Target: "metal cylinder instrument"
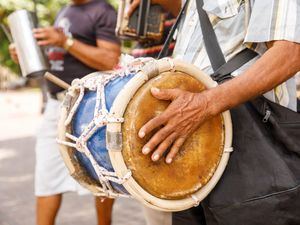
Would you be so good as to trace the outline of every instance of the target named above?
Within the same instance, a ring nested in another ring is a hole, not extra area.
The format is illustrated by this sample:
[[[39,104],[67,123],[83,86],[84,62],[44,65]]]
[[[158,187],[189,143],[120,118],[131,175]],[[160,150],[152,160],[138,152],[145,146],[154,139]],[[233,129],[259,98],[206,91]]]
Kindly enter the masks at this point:
[[[8,21],[13,40],[16,46],[19,62],[21,69],[23,77],[35,77],[43,75],[48,69],[48,63],[44,56],[42,48],[38,45],[36,40],[33,35],[33,28],[37,27],[37,23],[31,13],[26,10],[17,10],[8,16]]]

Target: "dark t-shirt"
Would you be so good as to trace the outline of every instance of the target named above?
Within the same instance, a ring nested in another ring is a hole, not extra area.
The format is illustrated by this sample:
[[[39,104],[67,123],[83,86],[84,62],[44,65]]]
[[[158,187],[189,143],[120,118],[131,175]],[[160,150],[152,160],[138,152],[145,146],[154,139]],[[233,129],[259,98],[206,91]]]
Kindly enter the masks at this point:
[[[84,5],[70,5],[63,8],[58,14],[55,21],[54,26],[62,28],[65,34],[74,38],[79,41],[89,45],[96,46],[96,40],[99,39],[115,43],[119,43],[119,39],[115,35],[115,29],[117,17],[115,10],[104,0],[92,0]],[[57,47],[48,47],[47,53],[50,64],[50,69],[53,74],[70,84],[73,79],[82,77],[97,70],[86,65],[61,48]],[[48,83],[48,88],[50,93],[56,93],[63,90],[49,81]]]

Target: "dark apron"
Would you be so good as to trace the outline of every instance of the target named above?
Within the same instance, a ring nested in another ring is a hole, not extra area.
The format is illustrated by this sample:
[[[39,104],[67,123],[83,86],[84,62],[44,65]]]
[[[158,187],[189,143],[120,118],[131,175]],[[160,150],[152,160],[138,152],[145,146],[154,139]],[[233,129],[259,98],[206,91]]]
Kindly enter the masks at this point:
[[[180,212],[173,213],[173,225],[291,225],[300,225],[300,114],[279,105],[271,102],[263,97],[259,97],[255,100],[241,105],[231,110],[233,125],[233,146],[234,150],[230,157],[227,167],[222,177],[214,189],[202,203],[199,207],[194,208]],[[257,55],[249,50],[243,50],[232,59],[226,62],[210,21],[206,13],[203,9],[203,0],[196,0],[197,8],[206,49],[214,72],[212,78],[220,83],[231,78],[231,73]],[[185,13],[188,4],[187,0],[178,17],[166,41],[159,58],[166,55],[167,49],[179,22]]]
[[[199,207],[178,213],[174,213],[173,218],[173,225],[205,224],[210,225],[300,225],[300,114],[292,111],[277,104],[272,103],[264,98],[259,98],[255,101],[246,103],[231,110],[233,125],[233,146],[234,150],[224,173],[221,179],[215,188]],[[198,222],[204,208],[206,222]],[[268,110],[271,114],[264,114]]]

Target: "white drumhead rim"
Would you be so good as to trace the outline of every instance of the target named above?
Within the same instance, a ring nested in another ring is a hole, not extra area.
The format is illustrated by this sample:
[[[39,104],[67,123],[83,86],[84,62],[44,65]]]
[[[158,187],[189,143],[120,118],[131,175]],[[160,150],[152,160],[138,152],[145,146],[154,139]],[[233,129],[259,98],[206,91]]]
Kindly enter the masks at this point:
[[[222,113],[224,124],[225,135],[224,140],[224,149],[218,166],[215,172],[207,184],[195,193],[189,198],[177,200],[169,200],[157,198],[146,191],[136,182],[132,176],[123,184],[127,191],[135,198],[147,206],[154,209],[164,211],[181,211],[192,207],[196,205],[206,197],[215,186],[221,177],[227,165],[232,147],[232,125],[230,113],[231,112],[227,111]],[[217,83],[195,66],[176,59],[163,58],[163,59],[154,61],[150,63],[145,67],[124,86],[115,99],[110,111],[113,114],[118,117],[123,117],[128,104],[138,89],[147,81],[161,73],[169,71],[177,71],[186,73],[200,81],[209,89],[217,86]],[[109,143],[107,143],[110,158],[113,168],[118,176],[123,177],[128,171],[128,169],[123,158],[121,149],[113,149]],[[110,133],[122,133],[122,125],[119,123],[109,123],[107,126],[106,136]]]

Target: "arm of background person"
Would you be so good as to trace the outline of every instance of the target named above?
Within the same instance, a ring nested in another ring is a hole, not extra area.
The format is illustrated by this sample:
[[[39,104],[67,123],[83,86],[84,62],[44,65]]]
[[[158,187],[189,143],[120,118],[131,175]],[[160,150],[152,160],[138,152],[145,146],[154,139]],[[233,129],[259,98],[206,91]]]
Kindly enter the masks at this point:
[[[179,14],[181,7],[181,0],[151,0],[151,3],[154,4],[160,4],[166,11],[170,12],[175,16],[177,16]],[[127,14],[128,17],[132,14],[135,9],[139,6],[140,2],[140,0],[133,0],[133,1],[130,6],[126,14]]]
[[[100,70],[111,70],[118,62],[119,56],[121,51],[120,49],[120,45],[116,43],[104,40],[97,39],[97,46],[91,46],[74,39],[73,45],[68,49],[69,53],[87,65],[95,69]],[[48,27],[44,28],[40,28],[34,29],[34,37],[38,39],[38,44],[41,46],[46,46],[51,45],[61,47],[63,47],[65,43],[67,38],[63,32],[59,29],[52,27]]]
[[[152,152],[152,160],[157,161],[169,147],[172,147],[166,158],[166,163],[171,163],[177,153],[187,137],[201,125],[206,120],[268,91],[292,77],[296,72],[300,71],[300,44],[288,41],[275,41],[268,43],[269,49],[248,70],[239,76],[216,87],[200,93],[194,93],[183,91],[179,89],[162,90],[154,89],[151,90],[154,97],[164,100],[172,100],[172,102],[164,112],[147,123],[139,130],[139,137],[141,138],[163,125],[165,126],[158,130],[146,144],[142,150],[144,154]]]
[[[77,40],[74,40],[74,44],[72,45],[68,51],[72,55],[87,65],[98,70],[111,70],[117,65],[121,51],[120,49],[120,45],[108,41],[97,39],[97,47],[91,46],[83,43]]]

